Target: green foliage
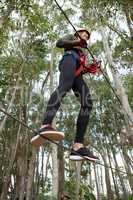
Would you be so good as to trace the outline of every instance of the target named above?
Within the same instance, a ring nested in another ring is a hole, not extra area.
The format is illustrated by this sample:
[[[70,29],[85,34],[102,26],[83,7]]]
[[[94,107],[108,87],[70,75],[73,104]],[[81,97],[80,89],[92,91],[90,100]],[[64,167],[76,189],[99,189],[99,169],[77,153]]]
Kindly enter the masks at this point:
[[[128,200],[133,200],[133,195],[129,195],[128,198]]]
[[[132,74],[128,74],[124,76],[123,79],[126,90],[126,94],[127,92],[129,102],[133,110],[133,78]]]
[[[88,185],[86,185],[82,183],[81,182],[79,194],[79,198],[83,198],[83,196],[85,200],[96,200],[96,198],[92,192],[91,193],[92,188]],[[76,183],[72,180],[68,181],[65,181],[65,187],[67,191],[68,191],[71,196],[72,199],[75,200],[76,200],[75,197],[76,193],[75,195],[76,188],[74,187],[76,187]]]
[[[92,188],[88,185],[86,185],[82,184],[80,190],[80,195],[85,197],[83,198],[86,200],[96,200],[96,199],[95,195],[91,192]]]
[[[32,128],[37,128],[41,124],[42,114],[47,102],[49,94],[49,81],[43,91],[44,95],[41,92],[42,81],[50,67],[50,61],[51,51],[57,38],[68,32],[68,22],[52,0],[46,1],[20,0],[16,1],[8,0],[10,1],[3,0],[1,6],[0,14],[2,18],[0,18],[0,73],[0,101],[3,108],[7,109],[11,101],[15,88],[17,88],[13,102],[9,111],[14,116],[24,121]],[[91,91],[93,100],[93,110],[90,117],[90,121],[85,140],[86,145],[90,144],[99,154],[104,150],[110,149],[113,144],[112,152],[118,153],[122,150],[118,144],[118,140],[124,121],[117,100],[107,85],[102,76],[96,77],[87,75],[87,83]],[[70,3],[77,3],[76,6],[80,6],[80,11],[83,11],[79,24],[85,25],[92,30],[98,30],[99,27],[109,25],[117,30],[113,31],[108,28],[109,43],[112,51],[113,57],[118,63],[121,70],[126,69],[131,69],[131,51],[130,39],[126,30],[121,30],[118,21],[123,19],[123,6],[122,1],[116,1],[112,0],[108,1],[104,0],[100,1],[95,0],[75,1]],[[1,133],[0,131],[0,196],[3,190],[3,187],[6,174],[9,173],[9,188],[10,194],[17,190],[21,183],[21,179],[24,180],[26,192],[27,177],[29,174],[29,165],[31,157],[31,147],[29,143],[32,133],[31,133],[12,119],[8,117]],[[76,98],[70,94],[63,99],[62,106],[57,115],[57,122],[56,124],[58,129],[64,131],[66,135],[64,145],[68,147],[73,141],[75,136],[76,122],[80,106]],[[40,158],[37,153],[37,157],[32,185],[34,190],[32,195],[38,195],[38,200],[55,200],[50,194],[52,186],[51,179],[47,177],[45,183],[41,177],[40,166],[38,162]],[[95,200],[96,198],[93,192],[94,184],[88,185],[88,177],[93,174],[93,170],[92,165],[84,162],[82,166],[80,189],[79,197],[88,200]],[[71,195],[72,200],[75,200],[75,192],[76,182],[74,178],[75,169],[71,169],[67,153],[64,157],[65,163],[65,188]],[[131,74],[127,74],[122,77],[131,108],[133,108],[133,78]],[[106,62],[102,41],[97,41],[90,46],[96,56],[102,56],[104,61]],[[73,22],[75,11],[70,5],[69,9],[64,3],[63,8],[68,16],[73,17],[72,22],[77,24],[77,19]],[[58,62],[60,53],[64,51],[60,49],[54,59],[54,67]],[[22,177],[21,171],[23,167],[21,168],[20,160],[25,163],[25,171]],[[9,163],[12,157],[12,152],[16,153],[13,163]],[[5,115],[0,112],[0,122],[3,122]],[[57,83],[56,74],[53,78],[53,82]],[[48,170],[51,174],[51,166],[49,163]],[[133,200],[132,194],[127,200]],[[45,145],[45,152],[50,150]],[[19,75],[20,79],[18,85],[16,85]],[[128,177],[125,177],[124,181],[128,182]],[[126,63],[124,68],[120,63]],[[12,164],[11,170],[7,169]],[[56,67],[52,70],[56,73]],[[17,150],[15,148],[18,141]],[[115,177],[118,179],[117,172]],[[13,178],[12,184],[10,182]]]
[[[127,66],[129,62],[129,68],[131,64],[130,64],[132,61],[132,53],[130,44],[131,42],[130,40],[124,41],[126,40],[120,40],[122,41],[118,44],[116,46],[114,50],[113,58],[114,57],[116,59],[121,59],[122,61],[127,63]]]
[[[71,198],[74,200],[76,200],[75,197],[75,187],[76,183],[74,181],[70,180],[66,181],[65,182],[65,189],[69,192],[67,193],[71,194]]]
[[[36,199],[39,200],[56,200],[58,199],[49,195],[40,194],[38,198]]]
[[[91,193],[88,193],[84,195],[85,200],[96,200],[95,196]]]

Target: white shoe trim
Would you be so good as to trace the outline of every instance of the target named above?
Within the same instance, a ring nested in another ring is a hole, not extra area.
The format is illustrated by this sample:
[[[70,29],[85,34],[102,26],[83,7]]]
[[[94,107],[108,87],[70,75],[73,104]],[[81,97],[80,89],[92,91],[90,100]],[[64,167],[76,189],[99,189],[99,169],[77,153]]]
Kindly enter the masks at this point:
[[[83,157],[91,161],[99,161],[99,159],[94,158],[87,156],[85,156]]]
[[[64,134],[63,132],[51,130],[52,131],[45,131],[40,133],[40,135],[42,135],[46,133],[56,133],[61,135],[65,135]]]
[[[99,159],[94,158],[87,156],[89,157],[85,156],[75,155],[70,155],[69,159],[70,157],[70,160],[76,160],[74,161],[78,160],[82,160],[86,159],[92,161],[99,161]]]
[[[71,160],[77,161],[84,160],[84,158],[80,156],[76,155],[70,155],[69,158]]]
[[[30,142],[32,143],[33,141],[38,139],[38,138],[41,136],[37,135],[33,137]]]
[[[45,137],[45,134],[56,134],[60,135],[64,137],[64,133],[62,132],[56,131],[50,130],[52,131],[45,131],[40,133],[40,135],[44,135]]]

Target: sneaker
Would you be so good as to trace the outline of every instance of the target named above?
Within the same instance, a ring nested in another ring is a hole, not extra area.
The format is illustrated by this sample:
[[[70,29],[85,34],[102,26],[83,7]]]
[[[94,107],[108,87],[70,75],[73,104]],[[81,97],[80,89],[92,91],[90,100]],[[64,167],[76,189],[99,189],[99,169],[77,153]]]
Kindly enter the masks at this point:
[[[40,146],[45,143],[46,140],[48,139],[56,141],[59,141],[64,139],[64,133],[62,132],[60,132],[53,128],[53,127],[49,125],[47,126],[42,128],[37,131],[35,135],[31,140],[31,144],[35,145],[36,146]]]
[[[91,161],[98,161],[99,159],[99,158],[93,155],[88,148],[84,147],[81,148],[76,151],[73,149],[71,150],[70,159],[70,160],[79,161],[85,159],[87,159]]]

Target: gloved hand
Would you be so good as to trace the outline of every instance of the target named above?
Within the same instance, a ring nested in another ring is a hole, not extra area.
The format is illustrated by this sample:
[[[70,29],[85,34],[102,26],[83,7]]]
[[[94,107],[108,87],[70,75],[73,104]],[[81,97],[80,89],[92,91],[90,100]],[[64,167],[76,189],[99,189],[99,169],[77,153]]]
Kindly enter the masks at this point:
[[[94,59],[92,64],[86,67],[85,72],[89,72],[90,73],[95,74],[100,70],[101,62],[102,61],[96,61],[96,59]]]

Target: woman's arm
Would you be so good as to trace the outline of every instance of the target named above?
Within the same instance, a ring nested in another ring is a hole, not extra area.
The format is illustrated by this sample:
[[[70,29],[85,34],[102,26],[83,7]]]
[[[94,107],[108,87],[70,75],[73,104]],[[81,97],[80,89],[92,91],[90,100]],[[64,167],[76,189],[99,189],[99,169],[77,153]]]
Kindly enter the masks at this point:
[[[83,41],[79,39],[76,39],[75,36],[68,34],[70,35],[67,35],[57,41],[56,46],[60,48],[69,49],[70,49],[77,46],[81,46],[81,43],[83,43]]]

